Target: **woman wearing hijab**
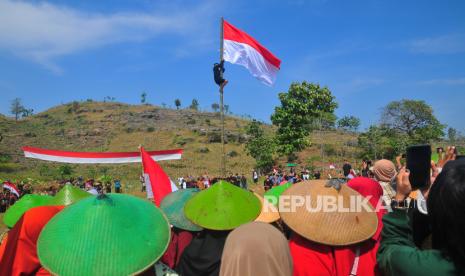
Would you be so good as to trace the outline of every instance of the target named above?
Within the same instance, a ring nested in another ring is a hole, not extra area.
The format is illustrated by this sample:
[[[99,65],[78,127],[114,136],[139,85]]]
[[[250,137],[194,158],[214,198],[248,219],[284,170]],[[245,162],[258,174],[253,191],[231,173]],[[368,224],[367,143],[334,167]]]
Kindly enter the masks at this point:
[[[383,190],[383,199],[386,205],[386,206],[390,206],[392,198],[394,198],[396,194],[394,187],[392,187],[391,181],[393,180],[397,173],[394,163],[389,160],[383,159],[378,161],[374,163],[373,172],[375,178],[381,186]]]
[[[227,238],[222,257],[221,262],[220,276],[234,276],[238,275],[245,276],[265,275],[270,276],[292,276],[292,259],[287,241],[281,232],[271,225],[261,222],[253,222],[241,226],[232,231]]]
[[[290,242],[290,248],[294,263],[294,276],[325,275],[339,275],[343,276],[352,275],[380,275],[376,263],[376,253],[378,249],[380,241],[380,235],[382,228],[382,223],[381,218],[386,212],[385,208],[380,208],[379,203],[383,194],[381,186],[375,181],[371,179],[363,177],[357,177],[348,182],[347,186],[356,191],[364,197],[370,197],[369,202],[376,211],[378,224],[374,235],[370,238],[362,242],[346,246],[331,246],[311,241],[295,233],[292,236]]]
[[[228,235],[232,230],[257,218],[261,210],[261,204],[259,199],[252,193],[225,181],[221,180],[207,189],[203,190],[186,202],[184,209],[184,213],[187,219],[193,223],[205,229],[192,239],[191,243],[186,247],[175,270],[182,276],[200,276],[219,275],[222,255],[225,242]]]

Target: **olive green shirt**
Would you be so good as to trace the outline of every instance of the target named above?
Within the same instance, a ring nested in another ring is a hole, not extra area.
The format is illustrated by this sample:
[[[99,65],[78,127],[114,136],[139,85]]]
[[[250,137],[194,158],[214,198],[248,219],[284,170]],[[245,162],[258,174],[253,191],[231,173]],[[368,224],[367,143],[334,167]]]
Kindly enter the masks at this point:
[[[416,247],[413,241],[411,228],[409,224],[407,213],[405,210],[394,209],[393,212],[386,214],[383,218],[382,240],[377,255],[377,259],[380,270],[386,275],[393,275],[397,276],[408,275],[442,275],[459,275],[453,263],[443,257],[441,252],[437,250],[421,250]]]

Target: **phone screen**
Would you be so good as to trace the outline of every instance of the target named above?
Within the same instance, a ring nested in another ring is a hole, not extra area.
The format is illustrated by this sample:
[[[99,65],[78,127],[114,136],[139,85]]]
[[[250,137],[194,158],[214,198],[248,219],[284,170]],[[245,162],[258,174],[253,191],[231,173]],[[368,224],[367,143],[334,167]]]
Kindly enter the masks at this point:
[[[409,179],[413,190],[430,186],[431,168],[431,159],[432,151],[430,145],[415,145],[417,146],[412,146],[407,149],[407,168],[410,172],[410,176]]]

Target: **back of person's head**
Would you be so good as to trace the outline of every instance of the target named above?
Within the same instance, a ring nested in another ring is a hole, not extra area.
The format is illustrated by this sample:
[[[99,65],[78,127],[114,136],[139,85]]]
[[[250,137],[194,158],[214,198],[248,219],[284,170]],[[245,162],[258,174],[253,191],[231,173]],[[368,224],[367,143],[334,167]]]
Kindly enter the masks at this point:
[[[375,162],[373,169],[373,173],[376,180],[384,182],[390,182],[396,175],[397,174],[395,166],[393,162],[389,160],[385,159],[382,159]]]
[[[349,175],[352,168],[350,164],[349,163],[345,163],[343,166],[343,172],[345,177],[347,177]]]
[[[229,234],[224,247],[221,262],[220,276],[233,276],[237,275],[246,276],[262,275],[273,276],[291,276],[293,271],[292,259],[287,241],[284,235],[275,227],[269,224],[261,222],[252,222],[238,227]]]
[[[465,162],[461,161],[450,161],[438,176],[430,191],[429,196],[427,201],[432,230],[433,248],[439,250],[449,259],[454,262],[455,266],[463,273],[465,272]]]

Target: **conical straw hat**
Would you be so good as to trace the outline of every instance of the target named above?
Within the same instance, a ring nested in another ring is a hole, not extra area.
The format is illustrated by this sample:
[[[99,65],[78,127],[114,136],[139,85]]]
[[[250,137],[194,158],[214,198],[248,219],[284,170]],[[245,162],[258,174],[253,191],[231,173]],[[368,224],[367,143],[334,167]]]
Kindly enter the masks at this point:
[[[170,239],[170,226],[164,214],[151,202],[133,196],[121,194],[108,194],[95,197],[89,197],[67,207],[51,219],[44,228],[39,236],[37,250],[40,261],[44,268],[56,275],[132,275],[142,272],[154,264],[162,255],[166,249]]]
[[[276,186],[265,192],[264,197],[267,200],[271,203],[275,205],[277,205],[278,204],[280,195],[286,190],[293,185],[289,182],[286,183],[282,185]]]
[[[261,205],[259,200],[253,193],[237,187],[225,181],[220,181],[209,188],[200,192],[188,201],[185,206],[184,210],[186,217],[194,223],[204,228],[212,230],[231,230],[245,223],[250,222],[257,218],[261,209]]]
[[[200,190],[196,188],[185,189],[176,191],[167,195],[162,201],[160,207],[163,211],[172,225],[178,228],[189,231],[200,231],[203,229],[201,227],[193,223],[187,219],[184,213],[184,207],[187,201],[197,194]]]
[[[45,195],[26,194],[17,201],[9,208],[7,210],[4,215],[3,220],[5,224],[10,228],[12,228],[25,212],[30,209],[35,207],[49,205],[52,198],[51,196]]]
[[[330,197],[336,200],[336,205],[345,208],[349,208],[351,198],[362,197],[359,193],[343,184],[340,187],[339,191],[332,187],[326,187],[326,182],[322,180],[318,181],[306,181],[295,184],[282,194],[283,199],[289,197],[289,202],[292,202],[292,196],[300,196],[305,198],[305,204],[302,206],[295,206],[294,212],[291,207],[286,210],[281,205],[279,208],[280,215],[283,221],[294,231],[300,235],[312,241],[328,245],[335,246],[348,245],[358,243],[368,239],[376,232],[378,221],[377,216],[372,207],[368,204],[369,211],[364,208],[353,208],[352,211],[345,211],[338,207],[336,211],[324,211],[324,205],[322,203],[319,211],[317,207],[318,201],[318,196],[323,196]],[[309,198],[311,203],[310,205],[313,210],[308,210],[307,205]],[[321,201],[324,201],[323,197],[319,197]]]
[[[255,196],[260,199],[260,200],[262,204],[262,208],[260,214],[255,220],[256,221],[260,222],[271,223],[276,221],[280,219],[280,216],[278,211],[275,205],[271,204],[272,203],[265,202],[263,197],[256,193],[254,193]]]
[[[50,200],[50,205],[64,205],[66,206],[78,201],[84,198],[92,196],[91,194],[87,192],[73,186],[69,184],[67,184],[63,186],[63,188]]]

